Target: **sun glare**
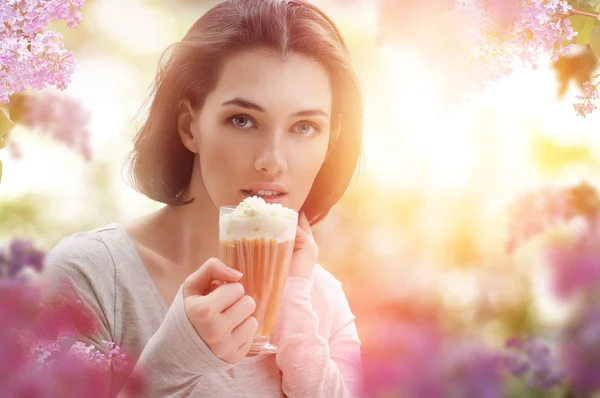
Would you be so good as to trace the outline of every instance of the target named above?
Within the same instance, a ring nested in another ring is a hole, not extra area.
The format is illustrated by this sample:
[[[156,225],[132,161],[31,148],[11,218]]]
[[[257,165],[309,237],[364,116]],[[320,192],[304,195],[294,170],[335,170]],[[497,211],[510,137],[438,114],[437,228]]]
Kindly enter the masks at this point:
[[[414,49],[397,45],[382,48],[383,67],[380,87],[369,95],[365,131],[365,144],[367,159],[367,170],[385,186],[396,187],[407,184],[430,184],[453,187],[464,182],[473,166],[475,158],[475,148],[470,138],[471,130],[464,125],[469,122],[461,113],[455,114],[447,111],[443,93],[443,73]]]

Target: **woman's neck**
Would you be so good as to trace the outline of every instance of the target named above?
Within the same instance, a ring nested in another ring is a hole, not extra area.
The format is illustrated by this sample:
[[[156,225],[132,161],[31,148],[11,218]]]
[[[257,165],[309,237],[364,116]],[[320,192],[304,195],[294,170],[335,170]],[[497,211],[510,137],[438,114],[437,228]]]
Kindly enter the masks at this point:
[[[192,182],[182,195],[182,200],[188,200],[194,198],[193,202],[180,206],[168,205],[140,220],[138,232],[143,238],[143,244],[174,264],[181,266],[183,270],[188,269],[193,272],[210,257],[217,257],[219,253],[218,238],[219,212],[207,193],[201,178],[192,174]],[[193,170],[195,175],[197,170]]]
[[[163,236],[164,242],[163,249],[175,263],[195,269],[209,258],[218,256],[218,211],[212,202],[205,203],[197,196],[191,204],[180,206],[164,206],[157,214],[157,225],[163,231],[159,234]]]

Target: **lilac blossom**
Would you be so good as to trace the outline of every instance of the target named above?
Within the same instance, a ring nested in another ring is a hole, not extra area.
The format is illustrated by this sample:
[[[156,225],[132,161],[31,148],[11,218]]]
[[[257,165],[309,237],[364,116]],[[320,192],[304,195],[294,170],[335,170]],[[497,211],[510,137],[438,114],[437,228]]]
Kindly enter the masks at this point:
[[[581,292],[597,290],[600,286],[600,246],[597,241],[580,240],[569,246],[564,245],[548,248],[546,252],[547,263],[551,270],[553,290],[557,297],[563,299],[567,299]]]
[[[584,82],[584,95],[577,95],[577,99],[581,101],[573,105],[575,110],[579,116],[584,117],[593,112],[597,107],[591,101],[599,99],[598,86],[600,83],[593,84],[589,82]],[[595,78],[599,77],[596,74]]]
[[[507,244],[507,251],[511,252],[528,240],[550,227],[555,226],[574,217],[576,213],[572,205],[571,198],[566,190],[552,187],[545,187],[540,189],[525,193],[515,200],[508,208],[508,228],[509,236]]]
[[[538,60],[543,55],[548,55],[554,60],[568,51],[570,43],[577,34],[572,28],[570,20],[566,18],[572,8],[567,1],[561,0],[542,1],[514,0],[455,0],[456,8],[464,15],[465,21],[471,26],[472,56],[469,70],[479,70],[485,80],[494,80],[509,75],[518,65],[537,67]]]
[[[18,283],[14,280],[0,280],[0,321],[6,327],[0,328],[0,397],[19,397],[23,396],[40,397],[101,397],[102,391],[106,391],[108,379],[101,376],[110,371],[130,371],[128,363],[119,346],[112,342],[105,342],[99,347],[76,340],[79,335],[93,336],[97,330],[97,322],[84,308],[81,302],[65,297],[45,298],[37,285]]]
[[[469,342],[465,339],[443,336],[440,329],[429,323],[400,322],[383,328],[377,339],[376,347],[365,347],[364,366],[367,379],[367,392],[372,396],[388,394],[418,398],[502,398],[505,394],[502,367],[502,356],[481,344]]]
[[[557,386],[563,382],[565,378],[558,359],[551,351],[550,346],[539,338],[533,336],[529,336],[521,339],[514,337],[508,340],[506,344],[506,352],[504,356],[504,363],[507,370],[514,376],[524,378],[528,387],[543,391],[551,389]]]
[[[26,396],[36,398],[59,396],[69,398],[81,397],[104,398],[108,387],[105,373],[113,371],[130,373],[131,366],[121,348],[113,342],[104,341],[98,346],[78,340],[82,336],[94,336],[97,332],[98,321],[75,296],[49,296],[43,293],[41,287],[31,280],[23,280],[24,270],[31,270],[35,275],[43,269],[45,253],[34,246],[32,241],[14,238],[6,249],[0,250],[0,323],[5,326],[0,329],[0,396],[9,398]],[[131,396],[142,396],[145,385],[142,376],[138,372],[131,374],[133,382],[129,384]]]
[[[560,346],[562,359],[565,365],[565,370],[570,382],[577,393],[586,396],[591,393],[600,390],[600,379],[598,376],[600,373],[600,306],[596,303],[590,307],[583,308],[581,312],[570,322],[564,330]]]
[[[0,248],[0,279],[6,278],[11,279],[19,278],[27,268],[31,268],[36,272],[41,272],[45,256],[45,252],[36,248],[31,240],[20,239],[15,237],[10,242],[7,249]]]
[[[576,185],[567,187],[544,187],[533,190],[520,196],[509,205],[507,210],[508,238],[506,248],[509,254],[528,240],[550,228],[559,226],[578,218],[582,219],[593,228],[597,223],[598,215],[600,211],[600,197],[596,189],[589,183],[583,181]]]
[[[67,96],[49,93],[28,95],[25,104],[25,111],[20,122],[25,126],[62,143],[72,150],[80,155],[83,159],[87,161],[91,160],[92,153],[91,149],[89,125],[91,118],[90,113],[76,100]]]
[[[82,18],[79,11],[83,6],[84,0],[4,0],[0,5],[0,24],[4,26],[0,33],[0,102],[8,103],[11,95],[15,93],[24,91],[30,87],[37,90],[41,90],[48,85],[53,85],[62,90],[66,88],[69,82],[75,66],[73,54],[64,48],[62,34],[47,29],[52,20],[64,20],[69,27],[74,28],[80,23]]]

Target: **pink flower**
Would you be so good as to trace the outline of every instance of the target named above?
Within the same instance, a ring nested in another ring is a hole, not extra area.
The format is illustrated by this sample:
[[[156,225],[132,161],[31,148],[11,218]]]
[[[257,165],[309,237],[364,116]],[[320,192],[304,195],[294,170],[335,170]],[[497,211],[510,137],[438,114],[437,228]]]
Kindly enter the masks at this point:
[[[0,397],[25,397],[104,398],[110,388],[110,377],[106,377],[106,372],[117,372],[130,378],[126,392],[132,397],[144,397],[146,382],[140,373],[132,372],[133,364],[128,363],[126,356],[114,342],[103,341],[100,347],[78,341],[76,335],[95,336],[97,331],[97,320],[73,293],[49,296],[43,292],[39,286],[30,281],[23,282],[18,276],[23,267],[31,265],[32,272],[40,272],[43,267],[44,252],[36,250],[32,241],[13,239],[7,250],[0,249],[0,324],[5,326],[0,327]],[[63,290],[72,292],[68,285]]]
[[[508,209],[508,225],[509,237],[506,250],[510,253],[526,241],[550,227],[566,221],[577,215],[572,205],[570,196],[565,190],[549,187],[529,192],[523,195],[510,205]]]
[[[112,342],[103,341],[108,352],[106,356],[107,360],[108,360],[114,365],[116,369],[121,370],[125,369],[127,366],[127,362],[125,359],[125,354],[121,352],[121,348]]]
[[[120,347],[115,345],[115,343],[104,341],[106,354],[103,353],[91,344],[87,345],[81,342],[77,342],[72,345],[67,355],[70,355],[78,359],[92,368],[101,371],[109,371],[113,367],[117,370],[125,370],[127,367],[127,362],[125,359],[125,354],[120,352]]]
[[[552,286],[555,293],[559,298],[567,299],[577,293],[585,291],[589,291],[600,287],[600,246],[597,244],[587,244],[581,242],[571,247],[563,247],[551,248],[547,254],[548,261],[552,274]]]
[[[9,140],[6,145],[9,155],[14,159],[21,159],[22,157],[22,151],[19,144],[13,140]]]
[[[46,29],[52,20],[63,20],[73,29],[81,22],[81,15],[79,11],[83,6],[83,0],[4,0],[0,5],[0,24],[4,24],[0,35],[0,102],[7,103],[12,94],[24,91],[30,87],[37,90],[41,90],[48,85],[53,85],[62,90],[68,85],[75,66],[75,62],[72,53],[64,49],[62,35]]]
[[[5,278],[14,279],[18,278],[27,267],[31,267],[36,271],[41,271],[45,257],[45,252],[40,250],[35,247],[32,241],[20,239],[15,237],[11,241],[7,249],[0,248],[0,279]]]
[[[472,61],[469,66],[469,71],[473,72],[487,80],[495,80],[511,73],[516,65],[536,67],[539,57],[543,54],[548,54],[555,60],[568,50],[569,44],[563,46],[563,41],[570,41],[577,34],[573,31],[570,21],[566,18],[571,8],[567,1],[561,0],[542,1],[514,0],[455,0],[458,9],[472,27],[470,40],[473,44]]]
[[[30,351],[30,355],[33,360],[39,366],[43,366],[48,364],[52,355],[60,350],[60,345],[59,340],[50,340],[37,343],[32,348]],[[27,342],[23,340],[23,344],[27,344]]]
[[[528,336],[522,339],[514,337],[510,338],[505,344],[506,350],[504,357],[504,363],[507,370],[513,375],[517,377],[522,377],[526,380],[526,384],[530,387],[541,390],[550,390],[564,381],[564,372],[558,360],[551,351],[549,344],[537,337],[532,336]]]
[[[582,180],[578,185],[563,187],[546,187],[523,194],[508,207],[508,218],[509,236],[506,249],[509,253],[525,242],[548,228],[559,226],[577,217],[581,217],[588,222],[594,223],[600,213],[600,197],[594,186]]]
[[[590,397],[596,392],[600,391],[600,379],[597,374],[600,374],[600,307],[595,303],[591,303],[593,305],[582,308],[580,313],[570,322],[564,330],[561,339],[561,357],[564,362],[567,375],[572,385],[575,393],[573,396]]]
[[[57,141],[61,142],[74,151],[79,154],[87,161],[91,160],[92,153],[91,152],[89,123],[91,118],[90,113],[75,100],[67,96],[49,93],[42,93],[34,95],[28,95],[25,106],[26,110],[22,118],[21,123],[27,127],[48,135]]]
[[[598,108],[590,101],[599,99],[598,86],[600,82],[595,85],[589,82],[584,82],[584,96],[578,95],[577,97],[581,102],[573,104],[574,108],[578,115],[585,118],[589,114]],[[595,75],[594,78],[596,78],[600,75]]]
[[[505,396],[502,374],[503,370],[501,355],[476,342],[468,342],[458,337],[443,336],[440,327],[426,321],[408,322],[400,321],[381,326],[380,335],[374,337],[372,346],[366,346],[363,354],[367,393],[371,396],[403,396],[417,398],[439,398],[448,397],[481,398],[499,398]]]
[[[0,397],[57,397],[74,398],[78,397],[95,398],[105,397],[110,385],[110,378],[105,377],[106,372],[121,371],[128,375],[131,369],[119,347],[111,342],[104,342],[101,348],[75,341],[76,332],[90,336],[94,336],[96,322],[84,309],[81,302],[69,297],[54,297],[48,300],[44,299],[39,288],[32,284],[21,284],[16,280],[0,280],[0,322],[3,326],[0,330]],[[131,393],[135,396],[144,396],[144,382],[139,374],[135,373]]]

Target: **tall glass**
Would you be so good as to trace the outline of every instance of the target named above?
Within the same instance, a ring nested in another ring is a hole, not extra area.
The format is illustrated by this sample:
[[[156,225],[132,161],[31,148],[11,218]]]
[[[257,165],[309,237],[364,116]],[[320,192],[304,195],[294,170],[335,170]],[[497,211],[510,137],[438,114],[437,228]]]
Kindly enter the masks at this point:
[[[298,219],[298,215],[282,217],[275,214],[259,214],[251,216],[242,216],[234,214],[235,206],[221,206],[220,211],[219,234],[219,244],[220,258],[226,265],[243,273],[241,281],[247,295],[251,296],[256,301],[256,309],[253,315],[258,320],[258,328],[249,352],[250,354],[267,353],[274,353],[277,347],[270,343],[270,338],[279,310],[285,284],[288,276],[293,250]]]

